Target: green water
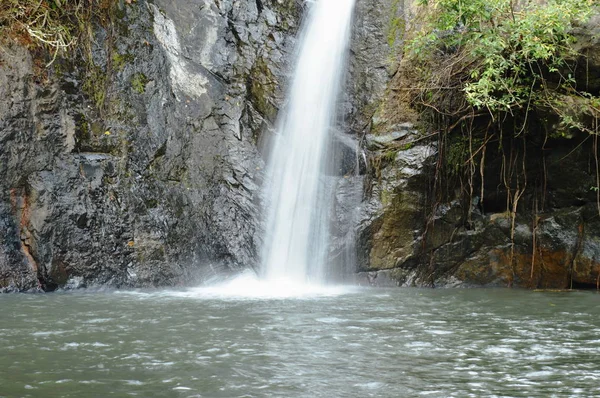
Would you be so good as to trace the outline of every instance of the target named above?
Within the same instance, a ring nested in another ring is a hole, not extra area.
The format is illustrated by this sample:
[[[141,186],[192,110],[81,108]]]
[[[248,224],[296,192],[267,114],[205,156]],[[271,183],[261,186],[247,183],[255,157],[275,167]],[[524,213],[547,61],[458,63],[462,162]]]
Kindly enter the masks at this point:
[[[375,290],[355,288],[294,298],[247,298],[205,293],[200,289],[181,291],[83,292],[42,295],[0,295],[0,396],[11,397],[330,397],[600,397],[600,295],[593,293],[539,293],[509,290]]]

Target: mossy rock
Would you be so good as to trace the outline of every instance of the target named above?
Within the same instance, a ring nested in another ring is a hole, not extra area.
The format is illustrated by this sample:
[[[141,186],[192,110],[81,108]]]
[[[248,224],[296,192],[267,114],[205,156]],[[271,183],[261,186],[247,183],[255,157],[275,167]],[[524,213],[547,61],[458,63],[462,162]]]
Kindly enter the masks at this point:
[[[276,80],[267,63],[264,58],[258,58],[252,68],[248,77],[249,83],[249,91],[250,99],[255,107],[263,116],[272,121],[276,119],[278,111],[272,102],[277,86]]]
[[[149,80],[148,79],[145,74],[141,73],[137,73],[132,77],[131,84],[133,90],[139,94],[143,94],[145,92],[146,86]]]

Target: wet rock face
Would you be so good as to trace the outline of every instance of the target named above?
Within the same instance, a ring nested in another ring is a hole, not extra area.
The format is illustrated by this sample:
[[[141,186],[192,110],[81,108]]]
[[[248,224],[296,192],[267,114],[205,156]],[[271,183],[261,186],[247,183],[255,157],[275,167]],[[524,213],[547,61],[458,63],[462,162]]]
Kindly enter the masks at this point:
[[[89,285],[129,286],[174,285],[198,280],[219,272],[228,272],[243,266],[255,266],[260,234],[257,197],[264,163],[257,148],[262,132],[270,130],[283,96],[290,55],[302,8],[301,2],[188,0],[175,2],[160,0],[119,5],[111,30],[96,25],[91,57],[62,60],[44,76],[34,69],[31,54],[16,45],[0,51],[0,228],[0,290],[54,289],[60,286],[78,287]]]
[[[335,280],[352,278],[363,260],[361,256],[363,244],[357,232],[363,215],[362,207],[370,205],[365,203],[364,193],[368,164],[367,153],[364,142],[371,129],[371,118],[385,100],[387,86],[396,71],[403,40],[405,11],[404,0],[356,0],[348,64],[347,83],[340,102],[341,117],[336,130],[332,135],[333,149],[331,156],[332,170],[325,184],[331,184],[334,195],[332,215],[329,267],[329,278]]]
[[[600,226],[596,176],[593,145],[583,135],[569,139],[548,139],[543,150],[532,144],[527,153],[528,183],[530,187],[519,201],[517,212],[513,215],[506,207],[506,192],[501,182],[502,168],[501,157],[488,153],[485,171],[484,200],[480,198],[480,181],[475,177],[475,193],[469,202],[457,191],[453,199],[439,203],[433,212],[428,194],[436,176],[435,169],[438,159],[435,145],[416,141],[419,133],[405,133],[398,127],[391,131],[367,138],[368,149],[378,169],[370,183],[370,192],[362,214],[358,232],[359,284],[380,286],[517,286],[531,288],[583,288],[596,289],[600,284],[600,241],[597,237]],[[533,142],[536,134],[529,131],[529,137]]]
[[[469,204],[457,199],[446,203],[440,203],[432,215],[427,196],[435,171],[437,153],[434,145],[420,144],[407,149],[395,149],[394,156],[383,164],[378,177],[373,180],[369,200],[364,207],[359,228],[359,284],[382,286],[518,286],[532,288],[596,288],[600,283],[600,240],[596,237],[600,228],[596,193],[590,189],[596,182],[595,172],[589,170],[589,160],[593,153],[592,145],[580,145],[580,140],[548,140],[544,154],[529,152],[528,170],[546,164],[545,191],[533,188],[521,198],[514,224],[502,193],[498,194],[500,167],[492,161],[485,171],[488,180],[483,191],[488,197],[482,203],[477,193]],[[535,185],[535,179],[545,175],[532,173],[529,177],[530,184]]]
[[[385,98],[387,86],[397,69],[400,55],[402,49],[406,15],[405,4],[412,0],[356,0],[355,19],[352,32],[351,55],[349,65],[349,77],[345,95],[346,120],[348,120],[352,131],[363,134],[368,131],[372,116]]]

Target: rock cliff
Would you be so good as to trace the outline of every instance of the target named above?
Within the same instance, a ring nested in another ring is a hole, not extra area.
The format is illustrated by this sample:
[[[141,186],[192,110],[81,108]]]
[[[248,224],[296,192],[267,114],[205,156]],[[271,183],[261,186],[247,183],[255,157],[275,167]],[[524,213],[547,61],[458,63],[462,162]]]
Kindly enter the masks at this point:
[[[221,272],[255,266],[258,241],[257,193],[263,164],[257,144],[263,131],[269,131],[282,100],[293,42],[302,10],[301,2],[268,0],[247,2],[194,0],[173,2],[160,1],[118,2],[111,14],[111,24],[94,23],[89,57],[75,54],[56,61],[49,69],[37,68],[35,56],[16,43],[7,42],[0,49],[0,224],[0,288],[6,290],[53,289],[59,286],[136,286],[188,284]]]

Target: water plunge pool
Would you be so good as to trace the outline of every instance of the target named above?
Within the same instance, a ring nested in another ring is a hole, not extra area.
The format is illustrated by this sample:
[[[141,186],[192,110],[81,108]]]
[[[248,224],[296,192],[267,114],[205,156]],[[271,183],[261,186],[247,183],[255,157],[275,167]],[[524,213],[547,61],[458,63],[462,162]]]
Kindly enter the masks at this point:
[[[197,289],[58,293],[46,295],[0,295],[0,396],[13,397],[41,396],[82,397],[114,396],[169,397],[492,397],[588,397],[600,395],[600,296],[591,292],[543,293],[513,290],[448,290],[333,288],[291,292],[288,288],[269,293],[261,285],[242,293],[237,289]]]

